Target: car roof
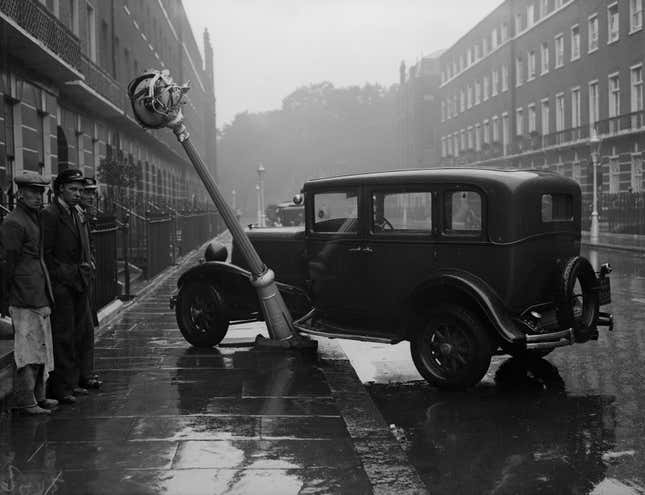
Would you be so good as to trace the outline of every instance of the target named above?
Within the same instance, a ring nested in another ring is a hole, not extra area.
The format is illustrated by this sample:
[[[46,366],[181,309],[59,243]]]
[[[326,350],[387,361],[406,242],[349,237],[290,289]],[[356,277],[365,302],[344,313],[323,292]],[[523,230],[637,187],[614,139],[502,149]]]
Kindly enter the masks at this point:
[[[506,170],[492,169],[458,168],[409,169],[368,173],[353,174],[309,180],[305,183],[303,190],[343,186],[367,184],[391,184],[417,182],[423,182],[429,180],[440,182],[496,183],[513,189],[523,183],[546,178],[569,180],[556,173],[542,170]]]

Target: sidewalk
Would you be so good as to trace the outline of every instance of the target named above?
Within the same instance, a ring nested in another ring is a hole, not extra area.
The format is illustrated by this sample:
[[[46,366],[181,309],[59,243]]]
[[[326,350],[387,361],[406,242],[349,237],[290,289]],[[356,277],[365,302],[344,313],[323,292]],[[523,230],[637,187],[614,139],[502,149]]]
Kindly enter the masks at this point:
[[[627,234],[599,233],[598,243],[591,243],[590,239],[590,235],[588,231],[582,231],[582,244],[590,247],[594,246],[603,248],[639,252],[645,252],[645,235]]]
[[[0,418],[0,493],[81,493],[132,494],[175,493],[185,495],[201,493],[279,494],[284,495],[300,493],[397,494],[425,493],[425,488],[339,346],[333,341],[320,338],[318,355],[287,351],[265,351],[247,347],[233,347],[242,339],[267,330],[262,324],[249,324],[229,329],[229,345],[207,350],[190,348],[177,329],[174,314],[168,308],[168,298],[181,271],[175,269],[172,274],[114,319],[104,325],[96,345],[96,365],[105,383],[100,392],[92,392],[72,406],[63,406],[49,418],[25,417],[5,413]],[[197,261],[200,252],[183,261],[184,267]]]

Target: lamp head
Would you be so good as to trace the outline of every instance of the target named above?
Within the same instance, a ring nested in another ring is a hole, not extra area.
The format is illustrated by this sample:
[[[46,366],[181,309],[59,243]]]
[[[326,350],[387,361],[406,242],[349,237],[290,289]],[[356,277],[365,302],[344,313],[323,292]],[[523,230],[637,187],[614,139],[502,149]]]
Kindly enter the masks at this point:
[[[182,119],[181,106],[184,102],[184,95],[189,89],[189,83],[182,85],[175,84],[169,74],[168,70],[161,71],[150,69],[130,82],[128,86],[128,93],[136,120],[144,127],[154,129],[170,126]]]

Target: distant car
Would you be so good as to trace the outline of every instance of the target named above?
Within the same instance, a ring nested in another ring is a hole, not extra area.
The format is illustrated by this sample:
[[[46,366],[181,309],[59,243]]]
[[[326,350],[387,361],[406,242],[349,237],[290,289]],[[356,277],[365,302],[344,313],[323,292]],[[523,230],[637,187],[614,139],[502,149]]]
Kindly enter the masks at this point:
[[[598,339],[598,326],[613,327],[613,316],[599,308],[610,302],[609,264],[602,265],[597,274],[588,260],[580,256],[581,218],[581,191],[576,181],[545,171],[504,171],[465,169],[427,169],[353,175],[307,181],[303,186],[305,226],[276,229],[254,229],[247,233],[264,262],[275,271],[281,293],[295,318],[295,326],[303,334],[391,343],[410,340],[412,357],[418,370],[430,383],[443,388],[464,388],[479,382],[488,369],[493,354],[503,353],[518,356],[543,356],[558,347]],[[196,346],[218,345],[230,324],[263,317],[243,259],[234,244],[231,263],[225,263],[228,254],[224,246],[209,245],[206,262],[187,271],[179,278],[175,316],[186,340]]]
[[[267,219],[267,226],[272,227],[276,227],[297,226],[304,225],[304,205],[291,201],[277,204],[278,205],[271,205],[267,209],[266,215]]]

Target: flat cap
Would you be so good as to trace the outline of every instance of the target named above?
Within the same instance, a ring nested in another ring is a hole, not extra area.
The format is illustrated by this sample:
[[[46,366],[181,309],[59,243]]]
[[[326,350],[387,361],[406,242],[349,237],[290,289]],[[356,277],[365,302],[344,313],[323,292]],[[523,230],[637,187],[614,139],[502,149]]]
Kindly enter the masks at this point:
[[[23,171],[23,173],[14,177],[14,181],[18,187],[29,187],[44,188],[49,185],[49,181],[39,173],[31,171]]]
[[[93,177],[85,177],[83,180],[83,185],[84,189],[97,189],[98,185],[97,180]]]
[[[71,169],[66,169],[60,172],[54,180],[54,184],[60,185],[69,183],[74,182],[83,182],[84,178],[82,171],[78,169],[73,169],[69,168]]]

